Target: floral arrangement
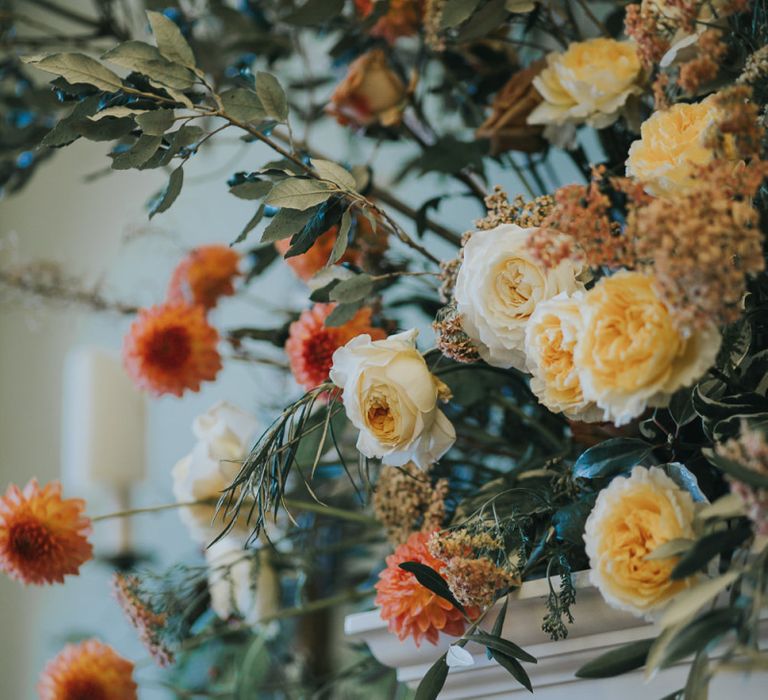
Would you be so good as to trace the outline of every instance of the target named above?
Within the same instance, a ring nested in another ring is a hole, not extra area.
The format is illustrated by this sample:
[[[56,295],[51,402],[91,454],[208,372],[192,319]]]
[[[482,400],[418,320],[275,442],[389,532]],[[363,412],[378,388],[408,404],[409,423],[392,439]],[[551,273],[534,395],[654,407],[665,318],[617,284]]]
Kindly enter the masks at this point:
[[[583,666],[578,675],[597,679],[644,667],[647,675],[692,656],[687,686],[673,697],[696,697],[721,668],[765,669],[758,628],[768,585],[768,285],[764,256],[767,219],[768,5],[762,0],[643,0],[636,3],[499,0],[248,0],[233,6],[212,1],[157,7],[148,2],[147,25],[133,26],[115,2],[101,2],[95,19],[46,1],[46,10],[92,28],[80,51],[57,50],[68,38],[27,34],[24,15],[11,12],[0,30],[14,49],[0,67],[2,100],[9,109],[0,175],[6,192],[21,188],[44,159],[81,138],[109,142],[112,170],[167,168],[168,184],[147,206],[150,218],[170,209],[184,184],[184,166],[224,130],[270,148],[275,158],[250,171],[229,174],[231,195],[253,203],[253,217],[227,241],[193,248],[170,275],[167,297],[148,309],[110,301],[60,271],[35,263],[0,270],[4,288],[132,316],[123,361],[135,384],[152,395],[184,395],[217,378],[227,346],[239,359],[260,362],[259,347],[282,347],[297,393],[268,427],[229,402],[217,404],[193,425],[197,442],[170,472],[178,510],[206,561],[115,574],[114,595],[179,696],[272,697],[288,688],[320,698],[345,684],[403,692],[363,649],[347,670],[331,661],[321,634],[333,610],[375,603],[394,634],[424,645],[447,635],[455,640],[425,676],[416,697],[435,699],[468,641],[481,643],[517,684],[532,689],[525,665],[537,659],[500,634],[508,594],[535,577],[551,580],[543,629],[555,640],[565,638],[579,601],[571,573],[585,569],[607,604],[659,623],[659,635],[612,651]],[[33,480],[23,489],[11,484],[0,502],[0,569],[23,584],[59,584],[93,556],[84,502]],[[40,698],[136,698],[131,663],[96,639],[64,648],[40,677]],[[274,328],[220,328],[215,310],[282,261],[307,285],[307,303]],[[372,144],[401,168],[388,187],[375,157],[368,164],[324,155],[298,129],[333,121],[357,143]],[[440,183],[441,194],[419,205],[401,200],[396,184],[410,178]],[[441,207],[465,198],[478,204],[478,218],[452,228],[436,220]],[[214,671],[202,685],[187,674],[202,659]],[[54,75],[53,91],[31,78],[31,68]]]

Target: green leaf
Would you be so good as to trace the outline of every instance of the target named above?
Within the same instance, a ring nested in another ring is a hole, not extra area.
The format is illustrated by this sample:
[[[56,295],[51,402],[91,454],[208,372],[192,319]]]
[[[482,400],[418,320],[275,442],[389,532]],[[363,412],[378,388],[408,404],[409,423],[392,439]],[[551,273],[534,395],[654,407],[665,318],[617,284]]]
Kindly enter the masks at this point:
[[[741,576],[741,571],[730,571],[723,575],[706,581],[677,595],[664,612],[658,624],[663,628],[667,628],[683,622],[718,595],[726,588],[735,582]]]
[[[429,669],[420,683],[416,691],[414,700],[436,700],[446,681],[449,669],[446,662],[446,656],[444,653]]]
[[[162,136],[142,134],[128,151],[116,155],[113,159],[112,168],[117,170],[135,168],[139,167],[145,163],[152,157],[159,147],[162,141]]]
[[[594,505],[594,498],[589,498],[585,500],[579,500],[569,504],[561,508],[554,513],[552,517],[552,524],[555,528],[556,536],[562,541],[578,545],[583,544],[583,538],[585,523]]]
[[[578,678],[604,678],[616,676],[640,668],[645,664],[650,649],[656,638],[649,638],[630,643],[609,651],[592,660],[578,669],[575,674]]]
[[[443,8],[441,19],[441,27],[445,29],[459,25],[469,17],[471,16],[479,4],[479,0],[447,0]]]
[[[163,135],[174,124],[174,111],[171,109],[159,109],[141,113],[136,117],[136,121],[145,134],[156,135]]]
[[[341,166],[331,161],[325,160],[317,159],[312,161],[312,165],[322,179],[330,181],[337,185],[342,189],[354,191],[356,187],[356,181],[353,175],[347,170]]]
[[[261,204],[254,215],[245,226],[240,233],[237,238],[233,241],[231,245],[239,243],[245,240],[250,232],[259,224],[263,217],[265,212],[265,208],[263,204]]]
[[[370,294],[373,289],[373,281],[370,275],[363,273],[342,281],[332,289],[329,296],[332,301],[347,303],[358,301],[364,299]]]
[[[759,489],[768,489],[768,476],[747,467],[739,463],[724,457],[718,454],[710,448],[703,448],[702,452],[709,462],[737,480]]]
[[[340,304],[334,308],[330,315],[326,319],[324,324],[328,327],[336,327],[341,326],[350,321],[355,315],[362,305],[362,302],[358,301],[359,302],[346,303]]]
[[[730,552],[752,535],[752,527],[747,523],[742,523],[733,528],[709,534],[702,537],[683,555],[670,574],[670,578],[674,580],[686,578],[706,566],[710,560],[716,556],[726,552]]]
[[[668,408],[670,414],[678,427],[681,427],[688,424],[697,417],[693,404],[691,387],[686,387],[676,392],[671,399]]]
[[[709,680],[708,669],[708,656],[705,650],[701,650],[696,656],[690,669],[683,696],[687,700],[708,700],[708,684]]]
[[[301,7],[286,16],[283,21],[293,25],[306,26],[314,26],[330,20],[340,15],[344,7],[344,0],[308,0]]]
[[[508,11],[505,5],[506,0],[490,0],[486,5],[473,15],[470,21],[466,23],[459,33],[457,40],[460,42],[469,42],[483,37],[502,26],[507,17]]]
[[[271,661],[265,638],[261,636],[256,636],[247,648],[241,665],[238,670],[235,691],[235,700],[253,700],[256,696],[256,690],[265,678],[271,667]]]
[[[107,117],[115,117],[119,118],[124,117],[133,117],[136,115],[145,113],[146,110],[129,108],[125,106],[113,106],[100,111],[96,114],[88,118],[92,121],[98,121]]]
[[[161,13],[147,10],[147,15],[159,50],[163,57],[174,63],[179,63],[187,67],[194,68],[196,64],[193,51],[179,29],[178,25]]]
[[[340,222],[336,240],[327,264],[332,265],[339,261],[343,256],[347,248],[349,239],[349,232],[351,227],[352,217],[348,208],[343,214]]]
[[[508,607],[509,596],[507,595],[501,608],[497,616],[493,626],[491,634],[496,637],[500,637],[503,629],[504,623],[506,619],[506,615]]]
[[[103,54],[102,58],[127,69],[141,73],[151,78],[153,82],[165,87],[178,90],[189,89],[194,83],[194,75],[185,67],[167,60],[156,47],[143,42],[131,40],[118,45]]]
[[[399,564],[399,568],[413,574],[419,583],[436,595],[448,601],[458,609],[462,611],[464,610],[463,606],[456,600],[444,578],[436,571],[427,565],[413,561],[409,561]]]
[[[122,88],[122,82],[119,76],[89,56],[79,53],[57,53],[46,56],[42,59],[36,58],[23,59],[41,70],[61,76],[70,83],[86,83],[94,86],[102,90],[113,92]]]
[[[745,505],[742,499],[736,493],[730,493],[721,497],[712,503],[705,506],[697,512],[696,518],[700,520],[705,520],[713,518],[720,518],[724,519],[743,516],[745,515]]]
[[[518,660],[501,652],[494,648],[490,648],[490,652],[493,659],[503,667],[522,685],[530,692],[533,693],[532,685],[528,674]]]
[[[267,116],[280,122],[285,122],[288,117],[288,104],[286,95],[282,87],[276,77],[269,73],[263,72],[258,72],[255,81],[255,89]]]
[[[272,183],[267,180],[262,180],[258,181],[247,181],[236,185],[230,188],[230,192],[237,197],[246,200],[253,200],[262,199],[272,189]]]
[[[537,659],[517,645],[510,641],[478,630],[475,634],[468,635],[466,638],[488,647],[489,649],[498,651],[507,656],[532,663],[537,663]]]
[[[294,177],[290,177],[275,184],[264,203],[274,206],[300,210],[306,210],[325,201],[333,194],[338,191],[336,187],[324,181]]]
[[[258,96],[255,92],[244,88],[235,88],[223,92],[220,96],[226,113],[233,118],[244,123],[257,122],[263,121],[267,117],[267,113]]]
[[[272,219],[262,235],[261,242],[265,243],[272,242],[290,237],[302,230],[315,213],[313,210],[300,211],[291,209],[281,209]]]
[[[156,214],[166,211],[173,203],[178,196],[182,188],[183,182],[183,168],[180,166],[171,173],[168,184],[162,194],[155,203],[151,206],[149,216],[150,220]]]
[[[677,557],[681,554],[689,550],[696,540],[684,538],[676,538],[663,543],[655,548],[652,552],[644,557],[645,560],[654,560],[665,559],[673,557]]]
[[[672,634],[663,648],[658,660],[658,668],[666,668],[705,648],[735,628],[741,616],[741,611],[733,608],[724,608],[711,611],[703,614],[681,629],[672,627],[665,632],[679,630],[676,634]]]
[[[573,466],[572,471],[573,478],[602,478],[615,475],[620,472],[629,470],[651,454],[653,447],[642,440],[633,438],[614,438],[595,445],[582,453]]]

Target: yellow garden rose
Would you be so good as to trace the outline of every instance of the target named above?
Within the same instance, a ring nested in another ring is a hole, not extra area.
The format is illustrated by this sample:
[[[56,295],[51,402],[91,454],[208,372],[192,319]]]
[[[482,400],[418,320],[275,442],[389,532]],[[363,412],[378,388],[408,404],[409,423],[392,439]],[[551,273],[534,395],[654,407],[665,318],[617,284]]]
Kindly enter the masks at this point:
[[[382,458],[385,465],[401,466],[412,460],[419,468],[427,468],[449,450],[456,438],[454,427],[438,406],[439,402],[447,400],[450,393],[448,387],[431,373],[423,357],[416,347],[417,330],[413,329],[374,342],[369,335],[359,335],[334,352],[330,378],[343,392],[342,396],[345,410],[350,421],[359,431],[357,450],[368,458]]]
[[[604,38],[596,38],[582,42],[572,43],[565,53],[550,53],[547,57],[547,67],[534,79],[534,85],[545,100],[528,117],[529,124],[544,124],[587,123],[597,128],[604,128],[616,120],[630,95],[641,93],[642,64],[633,43]]]
[[[586,522],[584,538],[590,563],[590,579],[610,605],[639,616],[648,614],[666,604],[671,598],[689,585],[689,580],[670,581],[670,574],[679,558],[646,559],[647,555],[663,544],[677,538],[693,538],[694,503],[689,493],[681,489],[660,468],[636,466],[629,477],[618,477],[599,493],[596,503]]]
[[[335,116],[340,123],[367,126],[378,122],[384,126],[391,126],[400,122],[407,92],[405,84],[390,66],[385,52],[381,49],[374,49],[357,58],[349,67],[346,77],[336,88],[332,95],[328,111]]]
[[[715,125],[718,111],[712,96],[701,102],[693,104],[678,103],[666,110],[656,112],[641,125],[641,138],[631,145],[626,163],[626,174],[644,182],[649,193],[659,196],[667,195],[689,189],[693,183],[692,175],[695,167],[708,164],[714,157],[714,152],[706,143],[709,131]]]
[[[585,399],[594,401],[603,412],[603,418],[621,426],[641,414],[648,405],[665,405],[675,391],[694,382],[714,363],[720,344],[720,335],[714,324],[685,337],[654,288],[652,277],[640,273],[623,271],[602,280],[584,296],[582,307],[584,325],[574,351],[574,358]]]
[[[578,373],[574,363],[574,349],[583,325],[581,310],[583,292],[576,292],[570,295],[563,293],[539,304],[526,325],[525,348],[528,371],[532,374],[530,388],[543,405],[553,412],[561,412],[569,418],[582,421],[600,420],[603,414],[594,404],[584,398]]]

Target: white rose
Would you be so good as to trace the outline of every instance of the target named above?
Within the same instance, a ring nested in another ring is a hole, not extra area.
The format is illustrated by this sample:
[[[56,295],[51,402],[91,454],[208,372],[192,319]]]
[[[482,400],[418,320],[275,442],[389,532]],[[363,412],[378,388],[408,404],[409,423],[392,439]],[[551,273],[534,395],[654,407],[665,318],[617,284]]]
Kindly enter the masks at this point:
[[[584,294],[580,291],[570,295],[563,293],[539,304],[531,316],[526,328],[525,349],[528,371],[532,374],[530,388],[543,405],[553,412],[559,412],[574,420],[585,421],[602,421],[602,411],[592,402],[584,398],[577,369],[574,363],[574,350],[583,326],[581,307]]]
[[[447,386],[430,372],[423,357],[416,348],[417,330],[413,329],[373,342],[369,335],[360,335],[334,352],[330,379],[344,391],[342,395],[347,417],[360,432],[356,448],[368,458],[382,458],[385,464],[400,466],[412,461],[422,469],[438,460],[455,442],[455,430],[444,414],[437,407],[438,399],[448,398]]]
[[[226,536],[206,549],[205,556],[208,569],[207,575],[212,609],[219,618],[225,621],[233,617],[240,618],[253,627],[266,617],[273,615],[279,610],[280,586],[278,575],[270,561],[269,548],[262,548],[258,552],[244,549],[242,540],[237,537]]]
[[[179,503],[209,499],[216,500],[231,483],[240,470],[242,462],[247,455],[257,435],[258,423],[253,416],[226,402],[219,402],[206,413],[196,418],[193,424],[193,434],[199,439],[190,454],[180,460],[172,470],[174,496]],[[208,543],[224,529],[225,523],[220,520],[214,525],[215,505],[197,505],[179,508],[180,516],[189,529],[193,539],[202,543]]]
[[[481,356],[487,363],[498,367],[523,369],[525,365],[525,330],[531,315],[538,304],[563,292],[573,292],[584,288],[576,278],[581,269],[570,260],[564,260],[556,267],[548,270],[527,250],[527,238],[536,229],[525,229],[513,224],[504,224],[490,230],[474,232],[464,247],[462,263],[458,274],[454,295],[465,332],[476,342]]]

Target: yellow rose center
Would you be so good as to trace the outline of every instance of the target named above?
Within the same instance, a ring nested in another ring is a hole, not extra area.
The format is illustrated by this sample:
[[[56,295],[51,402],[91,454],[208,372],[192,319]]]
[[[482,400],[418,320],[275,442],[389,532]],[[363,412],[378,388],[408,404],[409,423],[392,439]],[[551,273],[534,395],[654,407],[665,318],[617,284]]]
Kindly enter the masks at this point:
[[[535,302],[534,296],[537,288],[541,289],[545,284],[545,279],[537,268],[527,261],[521,258],[509,258],[498,264],[493,272],[495,294],[505,313],[516,318],[526,318],[532,313]]]
[[[397,411],[390,396],[389,386],[377,385],[370,388],[364,398],[364,413],[366,426],[376,438],[380,442],[384,444],[396,444],[399,436],[399,424]]]

